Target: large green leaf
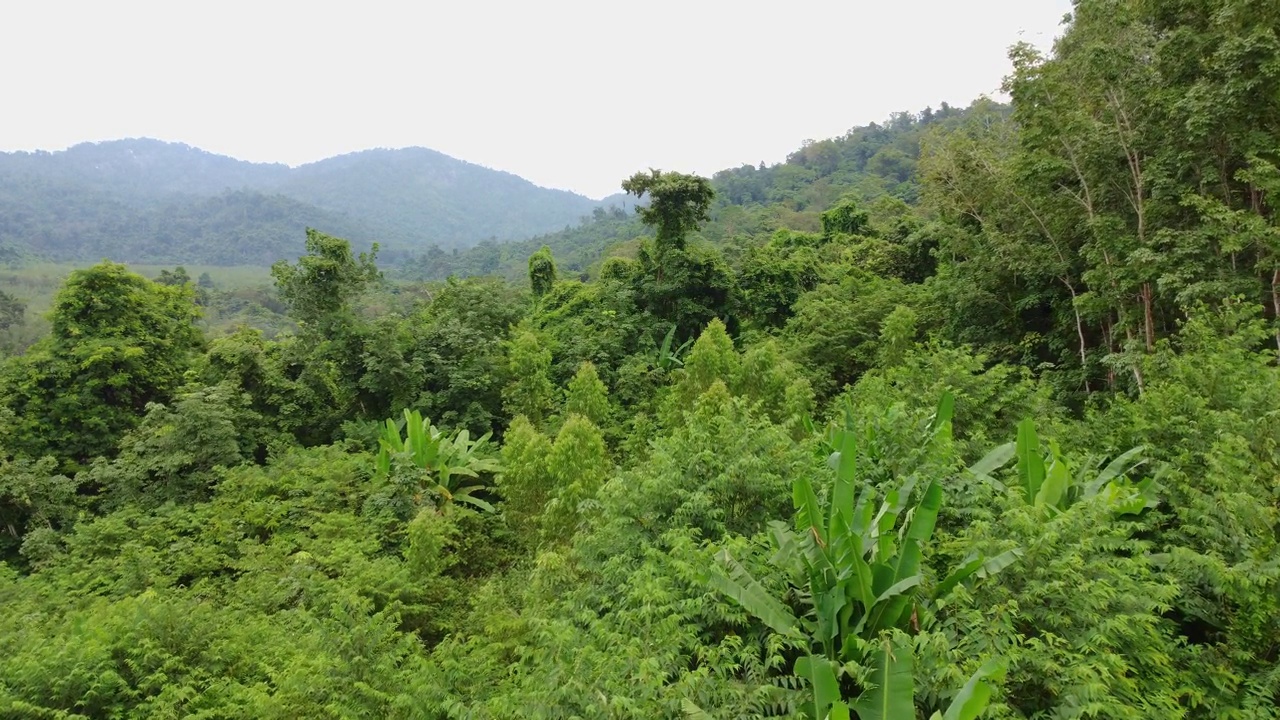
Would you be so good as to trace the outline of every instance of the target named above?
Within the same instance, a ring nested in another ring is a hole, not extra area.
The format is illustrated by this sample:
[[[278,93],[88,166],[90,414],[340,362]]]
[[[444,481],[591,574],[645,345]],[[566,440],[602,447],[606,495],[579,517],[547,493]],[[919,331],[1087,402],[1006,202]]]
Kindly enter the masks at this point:
[[[1024,493],[1024,497],[1028,503],[1034,502],[1045,477],[1045,469],[1039,440],[1032,420],[1026,419],[1019,424],[1016,451],[1018,462],[1019,477]]]
[[[949,432],[950,425],[954,415],[955,399],[954,394],[948,391],[942,395],[931,425],[931,432],[935,437],[945,431]]]
[[[974,673],[953,699],[941,720],[975,720],[988,704],[993,690],[987,680],[1003,678],[1008,663],[1003,659],[991,659]]]
[[[935,587],[932,596],[935,600],[944,598],[958,585],[981,569],[985,560],[984,556],[976,555],[968,559],[956,568]]]
[[[800,476],[793,481],[793,503],[797,513],[797,530],[803,534],[811,534],[824,548],[828,542],[826,531],[824,526],[820,504],[812,485],[806,477]]]
[[[915,718],[913,664],[910,647],[899,641],[886,638],[880,641],[880,646],[872,655],[871,662],[873,670],[869,681],[875,686],[866,689],[852,706],[860,720],[910,720]]]
[[[772,629],[780,633],[789,634],[797,628],[799,622],[787,607],[774,598],[740,563],[730,556],[727,550],[723,550],[716,555],[717,560],[728,570],[728,575],[715,571],[710,574],[710,582],[714,588],[736,601],[748,612],[759,619]]]
[[[1041,507],[1047,507],[1061,509],[1071,481],[1070,470],[1065,460],[1055,454],[1055,458],[1047,470],[1044,480],[1036,494],[1034,504]]]
[[[1114,479],[1131,471],[1145,462],[1141,455],[1145,449],[1144,446],[1137,446],[1123,453],[1114,459],[1094,478],[1089,481],[1086,490],[1088,495],[1096,494],[1101,488]]]
[[[796,675],[806,679],[813,690],[815,709],[815,717],[820,718],[829,717],[832,706],[842,702],[836,670],[837,665],[824,657],[811,655],[801,657],[796,660],[794,670]]]
[[[977,575],[981,578],[989,577],[999,573],[1012,564],[1023,554],[1021,549],[1013,549],[1004,552],[992,558],[985,560]]]
[[[1013,443],[1006,443],[993,449],[980,460],[968,468],[969,472],[980,480],[990,483],[1003,491],[1004,485],[995,479],[992,475],[995,471],[1005,466],[1015,455],[1017,445]]]

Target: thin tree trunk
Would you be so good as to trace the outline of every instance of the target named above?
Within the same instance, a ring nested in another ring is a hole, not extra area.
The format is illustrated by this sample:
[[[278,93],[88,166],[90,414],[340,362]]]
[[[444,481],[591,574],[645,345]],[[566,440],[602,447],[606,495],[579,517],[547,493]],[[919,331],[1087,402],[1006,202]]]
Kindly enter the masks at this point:
[[[1278,326],[1276,332],[1277,351],[1280,353],[1280,266],[1274,270],[1271,285],[1271,290],[1274,319]]]
[[[1151,282],[1144,282],[1142,288],[1142,297],[1144,309],[1144,325],[1146,350],[1151,353],[1154,349],[1154,343],[1155,339],[1152,300]]]
[[[1061,278],[1062,281],[1069,291],[1072,299],[1072,306],[1079,343],[1079,354],[1081,362],[1082,375],[1086,392],[1090,392],[1091,390],[1088,378],[1086,346],[1086,338],[1083,330],[1082,319],[1076,303],[1077,298],[1077,294],[1072,283],[1066,278]]]

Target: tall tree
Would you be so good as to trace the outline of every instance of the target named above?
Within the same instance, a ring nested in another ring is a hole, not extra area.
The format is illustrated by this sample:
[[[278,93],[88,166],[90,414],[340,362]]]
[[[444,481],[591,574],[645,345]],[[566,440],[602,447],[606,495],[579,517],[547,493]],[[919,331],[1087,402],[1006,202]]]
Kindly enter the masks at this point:
[[[95,456],[112,454],[119,438],[138,423],[150,402],[167,402],[180,385],[192,354],[203,342],[192,321],[198,316],[191,288],[159,285],[127,270],[123,265],[107,262],[71,274],[53,302],[50,335],[31,348],[26,355],[12,359],[3,373],[4,403],[14,412],[16,428],[11,439],[13,447],[35,457],[51,455],[73,468]]]
[[[544,245],[536,252],[530,256],[528,266],[528,273],[533,295],[539,298],[545,296],[555,284],[557,277],[557,269],[549,246]]]
[[[709,219],[709,208],[715,194],[710,181],[702,177],[675,172],[665,172],[651,169],[648,173],[638,172],[621,184],[626,193],[639,197],[648,196],[650,203],[646,206],[637,206],[637,210],[643,222],[655,228],[657,244],[660,252],[670,249],[684,249],[686,236],[701,223]]]
[[[329,236],[308,227],[306,231],[306,253],[295,265],[282,260],[273,265],[271,272],[281,296],[288,302],[294,315],[304,323],[316,323],[329,319],[349,309],[350,302],[381,276],[375,264],[378,247],[376,243],[370,252],[354,256],[347,240]]]

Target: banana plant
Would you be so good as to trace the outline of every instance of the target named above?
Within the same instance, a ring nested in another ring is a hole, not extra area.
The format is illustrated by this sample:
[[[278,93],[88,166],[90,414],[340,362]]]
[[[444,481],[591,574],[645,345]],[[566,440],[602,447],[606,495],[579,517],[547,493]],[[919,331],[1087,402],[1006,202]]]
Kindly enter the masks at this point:
[[[389,419],[383,425],[379,439],[380,448],[376,458],[376,479],[386,479],[400,462],[418,469],[419,492],[414,497],[419,504],[426,493],[432,493],[440,497],[443,503],[462,502],[492,513],[495,508],[476,494],[487,486],[480,480],[482,474],[498,473],[502,468],[489,454],[489,432],[473,441],[468,430],[459,430],[451,437],[437,428],[417,410],[405,410],[402,424]],[[401,436],[401,424],[406,434]]]
[[[1016,442],[999,446],[968,470],[975,476],[1005,492],[1008,488],[993,475],[1015,458],[1017,488],[1027,503],[1054,512],[1063,512],[1076,502],[1105,493],[1116,515],[1136,515],[1158,504],[1157,490],[1160,471],[1135,482],[1129,478],[1148,461],[1142,457],[1145,448],[1139,446],[1122,453],[1103,466],[1104,457],[1090,456],[1076,466],[1064,454],[1056,441],[1041,442],[1032,420],[1026,419],[1019,424]]]
[[[912,505],[916,482],[912,477],[877,503],[872,487],[855,492],[860,445],[850,422],[830,436],[835,479],[825,504],[806,477],[793,480],[794,528],[776,520],[769,528],[776,551],[769,562],[781,572],[808,608],[800,615],[776,598],[724,549],[717,556],[719,567],[710,575],[711,586],[732,599],[774,631],[795,638],[810,647],[810,653],[797,659],[794,670],[814,691],[807,713],[810,718],[848,718],[853,710],[861,720],[891,720],[914,717],[913,658],[905,634],[918,631],[916,606],[923,599],[940,600],[970,577],[992,574],[1014,562],[1016,551],[990,559],[974,554],[927,591],[923,586],[923,551],[932,535],[943,500],[942,486],[935,480],[928,482]],[[999,664],[984,667],[956,697],[943,719],[972,717],[966,707],[984,707],[991,691],[985,680],[999,673]],[[871,667],[871,683],[850,703],[841,688],[854,682],[847,667]],[[932,423],[934,437],[949,432],[953,398],[945,396]]]
[[[681,357],[694,341],[691,337],[678,347],[673,348],[675,333],[678,325],[673,324],[667,333],[659,349],[655,365],[666,373],[684,365]]]

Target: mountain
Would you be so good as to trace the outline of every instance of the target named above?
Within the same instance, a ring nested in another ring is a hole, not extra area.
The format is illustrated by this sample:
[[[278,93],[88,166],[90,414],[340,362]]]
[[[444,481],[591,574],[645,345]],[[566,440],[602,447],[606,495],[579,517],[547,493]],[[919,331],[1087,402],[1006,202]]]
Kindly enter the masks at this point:
[[[571,192],[541,188],[517,176],[468,163],[425,148],[368,150],[297,167],[240,161],[181,144],[144,139],[79,144],[64,151],[0,153],[0,247],[12,253],[63,261],[111,259],[142,263],[266,264],[301,253],[306,226],[348,238],[360,246],[379,240],[392,256],[433,247],[466,248],[484,240],[518,240],[571,226],[601,204]]]
[[[297,167],[280,187],[281,193],[316,206],[365,220],[377,236],[391,243],[408,247],[428,242],[444,247],[466,247],[484,239],[513,240],[563,227],[590,213],[599,203],[570,192],[540,188],[518,176],[477,166],[422,147],[397,150],[368,150]]]

